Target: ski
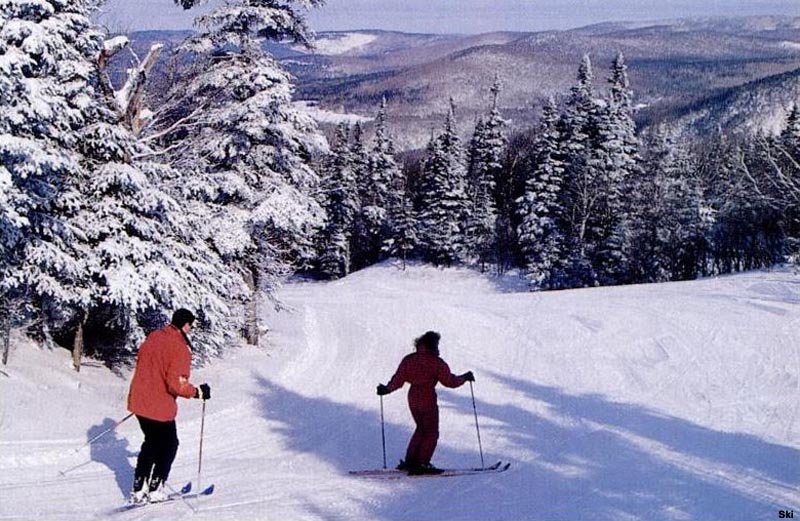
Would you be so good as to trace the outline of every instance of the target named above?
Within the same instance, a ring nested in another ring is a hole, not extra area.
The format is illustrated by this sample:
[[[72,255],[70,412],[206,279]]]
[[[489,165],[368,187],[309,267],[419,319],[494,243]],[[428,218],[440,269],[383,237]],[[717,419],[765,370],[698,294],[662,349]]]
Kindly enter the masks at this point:
[[[191,493],[192,489],[192,482],[188,482],[178,491],[173,491],[168,495],[166,500],[157,502],[129,503],[116,508],[111,511],[112,514],[125,512],[143,507],[162,504],[172,502],[176,500],[184,500],[196,498],[213,494],[216,485],[210,485],[201,491],[195,493]]]
[[[484,468],[460,469],[445,469],[443,473],[439,474],[427,474],[416,476],[408,476],[412,478],[425,478],[448,477],[470,475],[474,475],[486,473],[498,473],[503,472],[509,469],[511,464],[510,462],[503,464],[498,461],[499,465],[496,464],[490,467]]]
[[[188,499],[201,497],[206,496],[212,495],[215,489],[215,485],[213,484],[207,487],[201,491],[197,493],[181,495],[174,499]]]
[[[435,474],[409,475],[405,471],[394,469],[374,469],[349,471],[349,475],[373,479],[399,479],[407,477],[411,479],[426,478],[449,477],[503,472],[509,469],[511,464],[499,461],[492,465],[487,467],[441,469],[443,473]]]

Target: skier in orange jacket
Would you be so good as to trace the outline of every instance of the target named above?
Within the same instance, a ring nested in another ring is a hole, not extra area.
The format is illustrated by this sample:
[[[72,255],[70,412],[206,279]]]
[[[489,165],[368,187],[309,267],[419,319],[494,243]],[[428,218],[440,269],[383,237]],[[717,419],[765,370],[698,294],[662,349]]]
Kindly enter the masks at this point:
[[[440,334],[429,331],[414,341],[416,352],[408,355],[401,362],[396,372],[387,385],[380,384],[377,388],[378,396],[388,394],[400,388],[407,382],[411,384],[408,394],[408,402],[411,413],[416,425],[416,429],[409,442],[405,458],[397,468],[406,471],[410,474],[434,474],[442,472],[430,463],[438,441],[439,431],[439,412],[435,387],[438,382],[448,388],[456,388],[468,381],[475,381],[471,371],[458,376],[452,374],[446,362],[439,357],[439,346]]]
[[[187,334],[191,331],[195,318],[191,312],[185,309],[178,309],[174,313],[170,324],[149,334],[139,349],[136,366],[128,397],[128,410],[136,415],[144,435],[144,440],[137,461],[134,477],[134,483],[130,501],[134,503],[164,501],[167,495],[164,487],[177,451],[179,442],[176,431],[177,397],[210,399],[210,388],[207,383],[196,387],[189,382],[191,363],[191,346]]]

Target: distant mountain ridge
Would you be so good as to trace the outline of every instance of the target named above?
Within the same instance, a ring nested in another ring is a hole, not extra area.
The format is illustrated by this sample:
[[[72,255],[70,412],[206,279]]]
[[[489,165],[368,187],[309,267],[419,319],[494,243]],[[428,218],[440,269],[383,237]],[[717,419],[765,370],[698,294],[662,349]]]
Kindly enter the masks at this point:
[[[798,95],[797,78],[800,73],[800,17],[762,17],[603,23],[570,30],[528,33],[498,32],[474,35],[413,34],[375,30],[322,32],[317,35],[316,50],[281,44],[267,44],[268,49],[297,77],[297,99],[316,101],[322,109],[373,117],[382,98],[386,96],[391,128],[402,148],[423,147],[433,127],[438,128],[452,97],[456,105],[459,123],[465,133],[489,106],[491,85],[496,74],[503,84],[499,105],[514,129],[521,129],[535,123],[539,106],[549,96],[567,94],[583,53],[589,53],[594,63],[597,90],[603,92],[608,67],[617,51],[625,53],[637,105],[642,107],[637,116],[640,126],[664,123],[683,126],[696,133],[708,132],[722,125],[744,130],[772,130]],[[159,38],[160,32],[134,33],[137,46]],[[168,42],[174,42],[181,33],[164,33]]]

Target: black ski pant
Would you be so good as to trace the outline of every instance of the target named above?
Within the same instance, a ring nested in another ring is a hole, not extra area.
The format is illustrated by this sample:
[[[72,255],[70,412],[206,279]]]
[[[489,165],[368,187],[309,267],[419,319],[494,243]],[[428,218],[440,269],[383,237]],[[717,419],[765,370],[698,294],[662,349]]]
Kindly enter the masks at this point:
[[[168,478],[179,444],[175,421],[162,422],[136,415],[144,436],[144,440],[137,461],[134,478],[134,491],[142,488],[143,484],[149,480],[152,484],[165,482]]]

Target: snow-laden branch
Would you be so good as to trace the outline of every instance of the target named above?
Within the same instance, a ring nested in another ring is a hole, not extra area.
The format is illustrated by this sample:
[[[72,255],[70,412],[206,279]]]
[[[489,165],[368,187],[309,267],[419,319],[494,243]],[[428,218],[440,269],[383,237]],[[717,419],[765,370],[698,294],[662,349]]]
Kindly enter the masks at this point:
[[[98,63],[101,69],[105,69],[109,61],[124,48],[130,45],[130,40],[125,36],[117,36],[104,41],[103,45],[98,57]]]
[[[760,199],[773,208],[782,211],[788,206],[800,203],[800,180],[788,173],[787,168],[800,173],[800,164],[785,147],[778,144],[772,144],[761,138],[758,143],[770,168],[759,176],[754,175],[747,163],[746,154],[740,151],[737,158],[741,171],[753,187]],[[788,164],[782,165],[779,159],[786,159]],[[775,156],[775,152],[780,153],[780,158]]]
[[[800,181],[786,173],[784,168],[779,167],[776,160],[769,161],[773,166],[777,178],[782,186],[786,189],[787,195],[796,202],[800,200]],[[785,147],[777,144],[776,149],[790,164],[795,171],[800,174],[800,164]]]
[[[180,128],[190,128],[207,123],[207,120],[195,121],[195,118],[204,112],[207,107],[207,103],[204,103],[188,115],[178,120],[167,128],[156,133],[143,138],[142,141],[147,142],[156,140],[167,135]]]
[[[183,143],[177,143],[166,148],[133,155],[133,159],[141,159],[145,158],[154,157],[167,154],[182,147],[184,148],[187,146]]]
[[[761,188],[761,184],[751,172],[746,160],[746,154],[740,150],[737,156],[741,170],[750,182],[758,195],[763,201],[767,202],[768,205],[772,207],[779,207],[773,200],[774,199],[763,192]]]

